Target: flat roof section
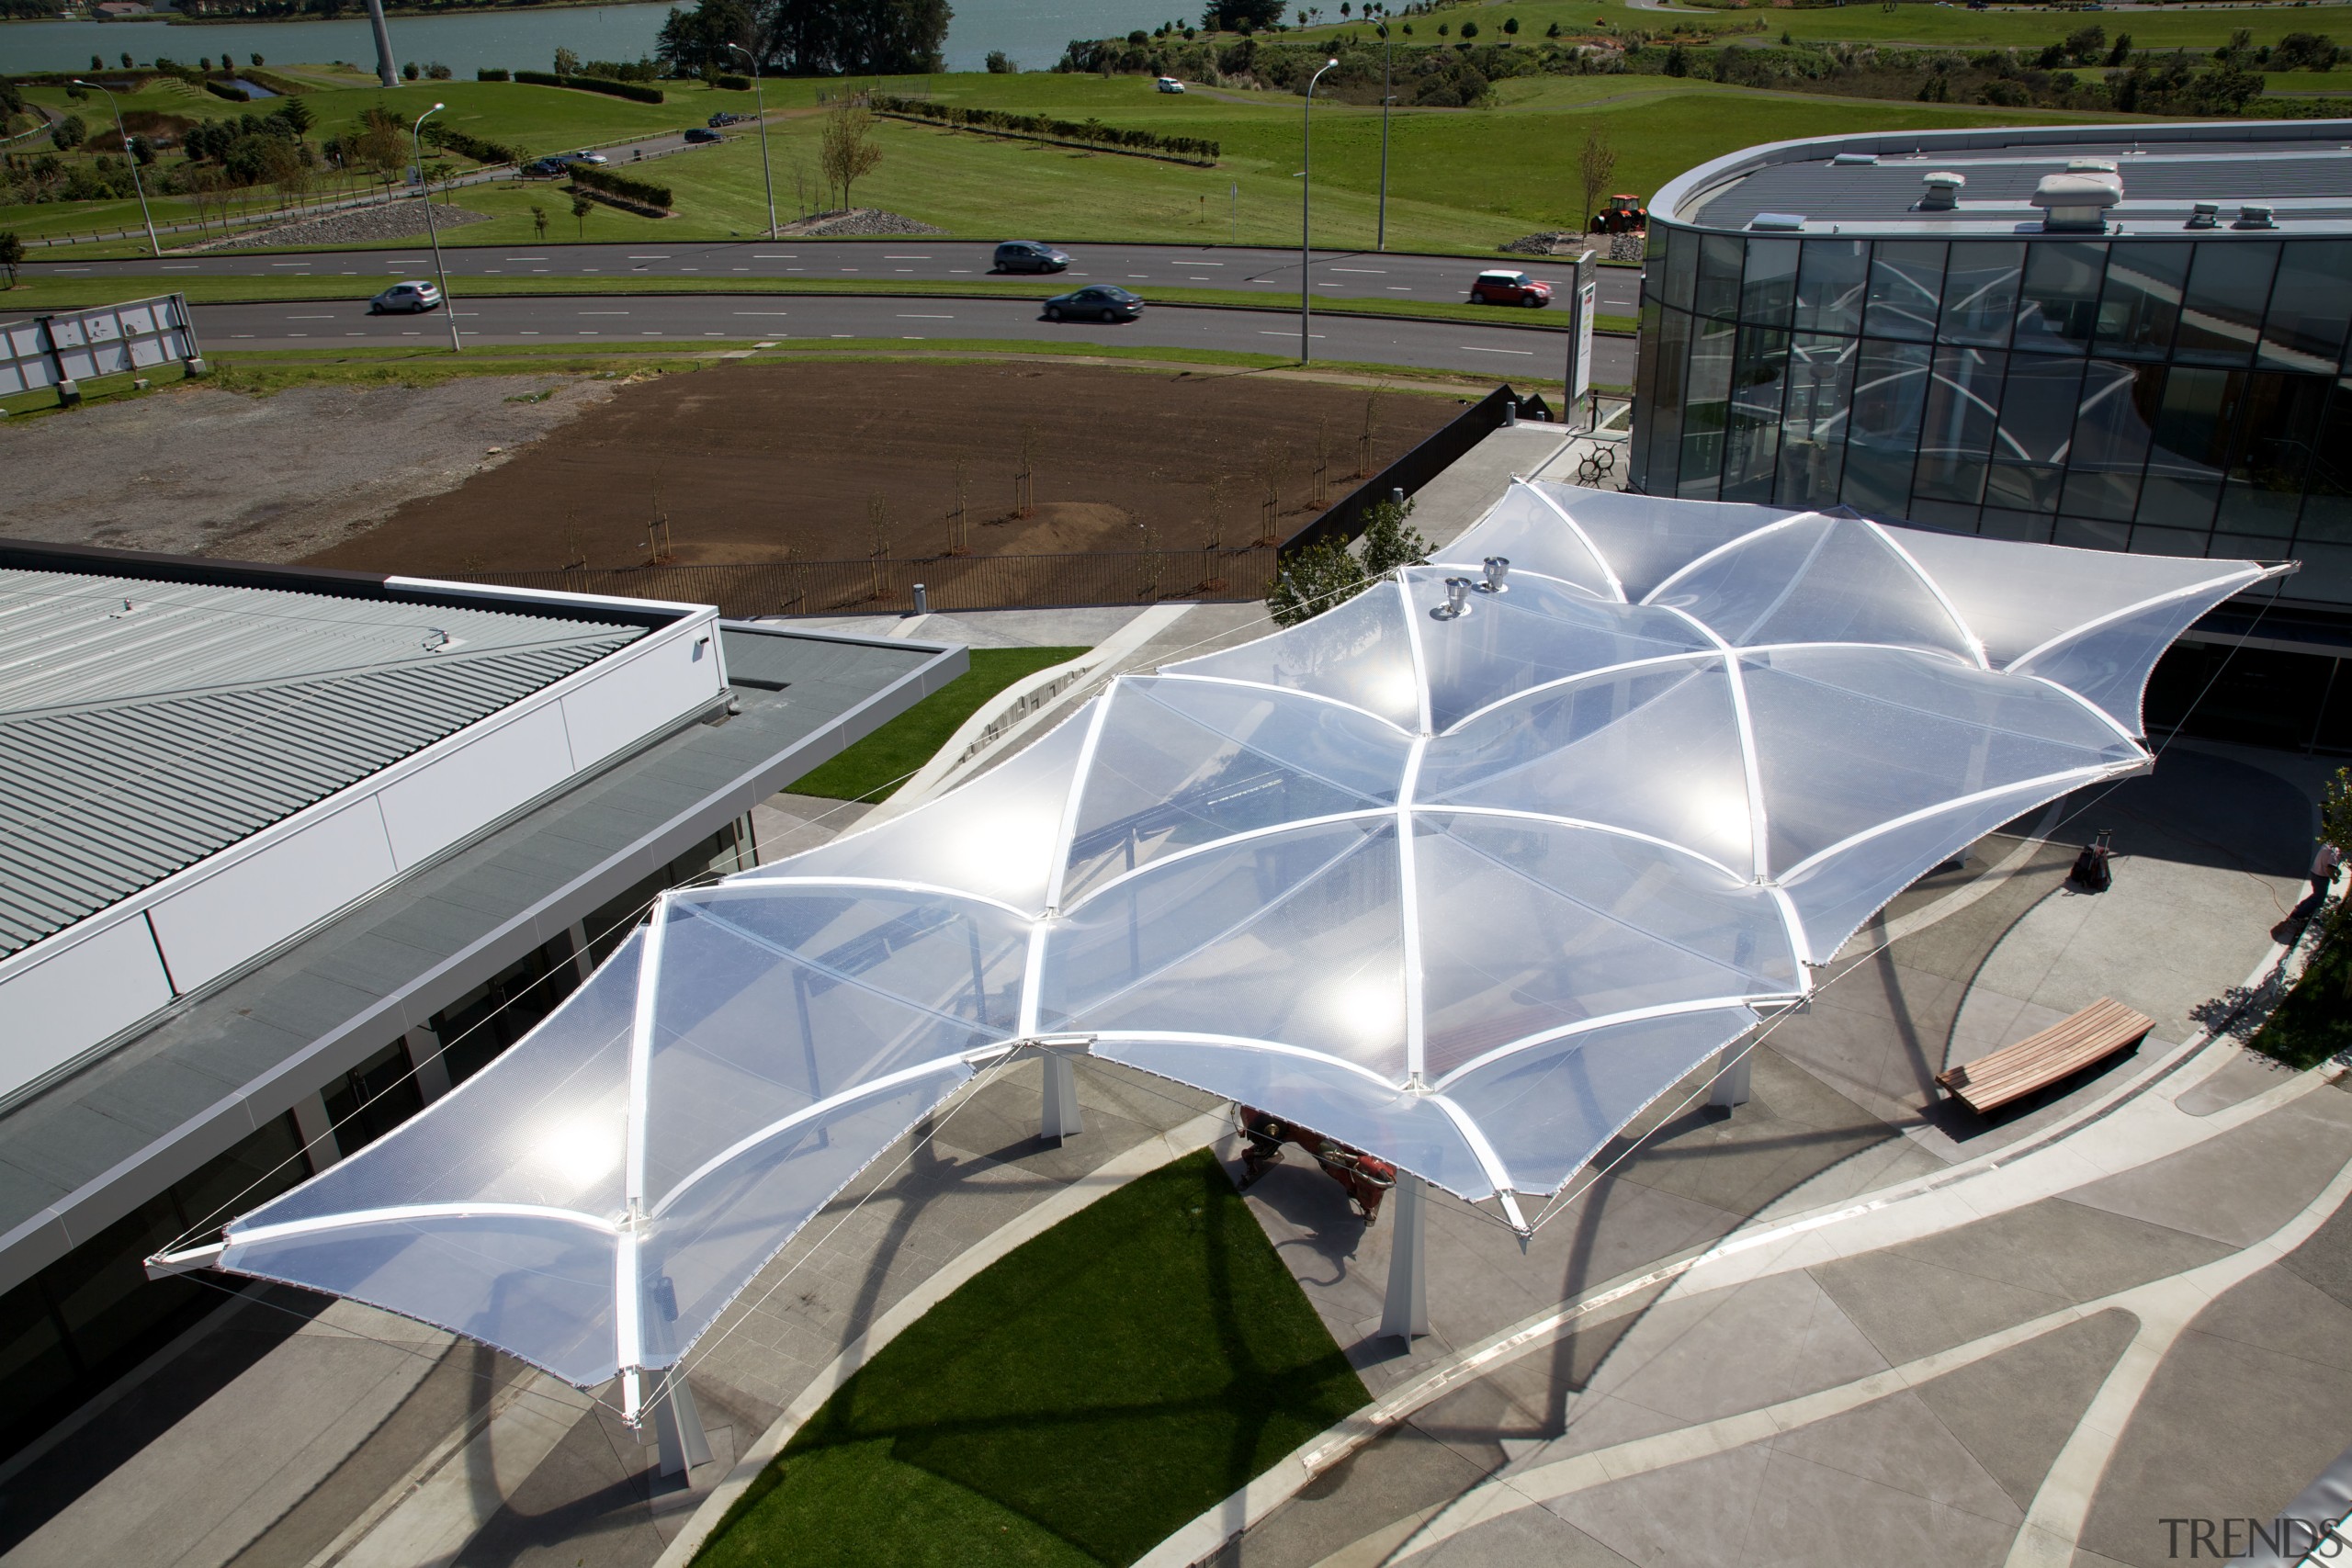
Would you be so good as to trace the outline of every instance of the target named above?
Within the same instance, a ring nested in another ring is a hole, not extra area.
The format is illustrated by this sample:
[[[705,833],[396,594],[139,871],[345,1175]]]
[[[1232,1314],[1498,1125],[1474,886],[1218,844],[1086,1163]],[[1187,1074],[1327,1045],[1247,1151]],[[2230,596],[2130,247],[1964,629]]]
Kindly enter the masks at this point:
[[[2065,172],[2072,159],[2113,161],[2124,197],[2109,213],[2109,235],[2186,234],[2206,238],[2243,231],[2275,238],[2304,234],[2352,235],[2352,120],[2033,128],[1819,138],[1747,149],[1691,169],[1660,191],[1653,210],[1675,222],[1718,230],[1744,230],[1764,214],[1804,219],[1800,233],[2039,234],[2042,214],[2027,200],[2043,176]],[[1966,176],[1956,209],[1919,211],[1924,174],[1945,169]],[[2278,230],[2233,231],[2241,204],[2272,207]],[[2199,201],[2219,207],[2219,228],[2191,231],[2185,227]]]
[[[229,584],[0,566],[0,957],[24,949],[645,637],[645,626],[550,615]]]
[[[144,1032],[0,1113],[0,1291],[10,1287],[433,1015],[592,909],[628,891],[719,827],[966,671],[962,649],[728,625],[720,632],[740,712],[677,728],[443,860],[400,879],[235,980],[164,1012]]]

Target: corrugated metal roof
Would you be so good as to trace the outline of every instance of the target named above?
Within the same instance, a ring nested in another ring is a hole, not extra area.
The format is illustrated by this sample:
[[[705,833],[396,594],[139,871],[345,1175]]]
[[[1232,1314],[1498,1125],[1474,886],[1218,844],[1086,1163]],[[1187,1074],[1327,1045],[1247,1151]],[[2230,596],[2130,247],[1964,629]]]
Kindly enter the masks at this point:
[[[260,589],[28,570],[0,570],[0,956],[29,945],[501,709],[643,636],[642,628],[499,612]]]

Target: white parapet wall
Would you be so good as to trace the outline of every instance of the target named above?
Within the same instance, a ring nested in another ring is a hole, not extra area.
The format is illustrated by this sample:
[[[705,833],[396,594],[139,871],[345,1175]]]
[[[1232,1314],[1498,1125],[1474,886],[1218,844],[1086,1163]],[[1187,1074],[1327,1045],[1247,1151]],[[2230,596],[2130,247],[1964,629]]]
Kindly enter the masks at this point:
[[[566,677],[0,962],[0,1100],[37,1085],[180,998],[246,970],[274,948],[532,803],[721,701],[728,687],[715,608],[639,604],[674,613],[678,618]],[[570,596],[419,583],[439,591],[588,604]]]

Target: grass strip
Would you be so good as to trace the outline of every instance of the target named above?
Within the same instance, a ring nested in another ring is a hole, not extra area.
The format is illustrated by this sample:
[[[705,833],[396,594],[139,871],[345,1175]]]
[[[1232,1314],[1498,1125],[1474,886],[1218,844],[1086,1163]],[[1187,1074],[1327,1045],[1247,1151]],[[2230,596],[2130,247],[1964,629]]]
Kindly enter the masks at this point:
[[[836,1393],[729,1511],[695,1560],[698,1568],[741,1568],[786,1561],[862,1568],[1120,1568],[1369,1399],[1363,1387],[1211,1154],[1201,1151],[1136,1179],[993,1264],[890,1343]]]
[[[2296,1069],[2312,1067],[2352,1047],[2352,941],[2324,941],[2291,989],[2248,1043],[2251,1048]]]
[[[788,786],[791,793],[843,800],[878,802],[888,798],[909,775],[924,766],[962,724],[985,703],[1022,678],[1078,657],[1087,649],[1078,647],[972,649],[967,671]]]

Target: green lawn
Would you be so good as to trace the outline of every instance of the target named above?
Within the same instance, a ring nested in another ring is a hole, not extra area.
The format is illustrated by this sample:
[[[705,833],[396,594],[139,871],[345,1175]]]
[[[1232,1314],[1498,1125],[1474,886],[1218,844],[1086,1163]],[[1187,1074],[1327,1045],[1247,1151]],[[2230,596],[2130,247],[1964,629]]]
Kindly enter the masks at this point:
[[[1120,1568],[1369,1398],[1211,1154],[1203,1151],[1124,1186],[990,1267],[889,1344],[835,1394],[737,1503],[695,1559],[698,1568],[809,1562],[834,1568]]]
[[[953,734],[981,705],[1022,678],[1080,656],[1084,648],[972,649],[968,671],[787,787],[793,793],[845,800],[884,801],[910,775],[921,769]]]

